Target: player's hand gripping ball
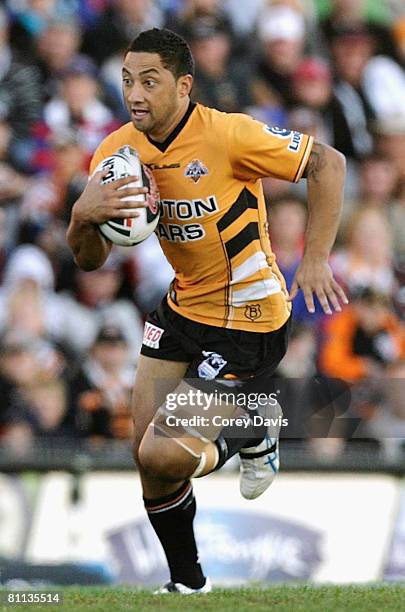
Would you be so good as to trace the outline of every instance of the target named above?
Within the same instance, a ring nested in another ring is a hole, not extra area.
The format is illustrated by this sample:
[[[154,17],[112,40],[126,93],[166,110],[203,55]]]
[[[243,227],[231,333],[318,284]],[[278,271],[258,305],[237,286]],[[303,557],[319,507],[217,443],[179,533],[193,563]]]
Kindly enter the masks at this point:
[[[160,218],[159,194],[154,176],[148,167],[142,164],[135,150],[128,146],[124,146],[114,154],[101,161],[94,172],[110,170],[102,179],[102,184],[106,184],[119,179],[133,175],[139,178],[123,188],[148,187],[148,193],[123,198],[123,201],[136,201],[147,202],[147,207],[135,208],[139,216],[132,218],[117,218],[111,219],[99,225],[101,233],[113,243],[120,246],[132,246],[143,241],[154,232]]]

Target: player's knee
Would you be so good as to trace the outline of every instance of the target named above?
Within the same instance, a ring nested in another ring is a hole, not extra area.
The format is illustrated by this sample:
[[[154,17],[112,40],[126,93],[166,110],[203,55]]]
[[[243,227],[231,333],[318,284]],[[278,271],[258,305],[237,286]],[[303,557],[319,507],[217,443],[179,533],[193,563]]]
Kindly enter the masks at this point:
[[[139,449],[146,431],[148,424],[145,420],[139,418],[134,409],[133,411],[133,426],[132,449],[132,454],[135,462],[138,468],[140,464],[139,453]],[[139,414],[142,414],[142,398],[139,398],[139,401],[136,405]],[[133,398],[134,405],[136,400],[136,394],[134,394],[134,400]]]
[[[156,445],[142,442],[137,452],[138,463],[147,475],[164,480],[171,480],[175,481],[183,478],[187,478],[192,471],[189,466],[185,465],[178,456],[176,456],[175,448],[172,448],[168,445],[160,445],[160,448]],[[167,448],[162,448],[162,446],[167,446]]]
[[[140,464],[139,452],[141,441],[142,441],[142,437],[138,436],[135,434],[132,441],[132,453],[135,463],[139,468]]]

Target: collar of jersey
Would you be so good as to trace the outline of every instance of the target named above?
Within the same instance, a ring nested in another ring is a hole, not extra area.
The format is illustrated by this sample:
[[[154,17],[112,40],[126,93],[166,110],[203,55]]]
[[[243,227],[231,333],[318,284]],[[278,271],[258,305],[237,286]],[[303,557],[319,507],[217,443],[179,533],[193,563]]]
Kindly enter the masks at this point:
[[[190,101],[188,108],[185,114],[181,120],[173,130],[163,142],[158,142],[154,140],[148,135],[147,136],[148,141],[160,151],[165,152],[169,146],[179,134],[183,129],[197,104]]]

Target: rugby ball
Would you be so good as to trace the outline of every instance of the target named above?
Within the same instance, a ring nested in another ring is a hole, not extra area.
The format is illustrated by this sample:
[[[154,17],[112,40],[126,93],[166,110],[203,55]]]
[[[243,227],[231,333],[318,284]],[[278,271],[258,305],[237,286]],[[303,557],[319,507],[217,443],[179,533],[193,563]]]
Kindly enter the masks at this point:
[[[120,246],[133,246],[143,241],[153,233],[158,223],[160,215],[159,195],[156,182],[150,169],[142,164],[136,151],[128,145],[119,149],[115,154],[103,159],[94,171],[109,171],[102,179],[102,184],[106,184],[119,179],[133,175],[140,178],[131,183],[127,187],[148,187],[148,193],[123,198],[124,201],[147,201],[148,207],[133,209],[137,211],[139,216],[135,218],[113,218],[99,225],[100,232],[113,243]]]

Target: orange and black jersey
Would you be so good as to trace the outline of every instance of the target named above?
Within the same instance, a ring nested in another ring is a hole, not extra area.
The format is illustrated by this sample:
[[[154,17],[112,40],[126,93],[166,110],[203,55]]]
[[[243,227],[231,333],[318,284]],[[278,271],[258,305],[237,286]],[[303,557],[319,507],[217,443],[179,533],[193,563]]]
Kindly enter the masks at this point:
[[[91,174],[100,161],[126,144],[137,150],[142,161],[152,169],[160,192],[162,213],[157,231],[162,249],[175,271],[175,278],[168,296],[170,307],[189,319],[210,325],[250,331],[265,332],[279,329],[289,317],[290,311],[285,284],[276,263],[269,241],[264,197],[260,178],[270,176],[294,182],[301,178],[311,150],[313,138],[300,133],[268,126],[242,114],[227,114],[201,105],[190,104],[187,114],[164,143],[154,142],[129,123],[107,137],[98,148],[91,163]]]

